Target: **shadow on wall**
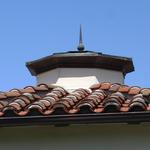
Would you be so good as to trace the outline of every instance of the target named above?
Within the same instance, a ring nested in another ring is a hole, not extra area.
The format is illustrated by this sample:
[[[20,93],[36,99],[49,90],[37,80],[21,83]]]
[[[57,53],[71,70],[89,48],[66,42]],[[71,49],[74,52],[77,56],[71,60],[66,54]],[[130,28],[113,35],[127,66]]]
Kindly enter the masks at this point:
[[[41,126],[37,127],[18,127],[0,128],[0,134],[1,132],[0,141],[1,149],[11,149],[20,150],[30,149],[35,150],[33,149],[40,150],[59,149],[64,150],[68,149],[77,150],[84,149],[89,150],[94,149],[92,150],[97,150],[102,149],[107,150],[127,150],[134,149],[139,150],[143,149],[145,150],[149,150],[149,145],[150,125],[131,125],[119,124],[121,125],[115,124],[104,124],[102,125],[74,125],[66,127]]]

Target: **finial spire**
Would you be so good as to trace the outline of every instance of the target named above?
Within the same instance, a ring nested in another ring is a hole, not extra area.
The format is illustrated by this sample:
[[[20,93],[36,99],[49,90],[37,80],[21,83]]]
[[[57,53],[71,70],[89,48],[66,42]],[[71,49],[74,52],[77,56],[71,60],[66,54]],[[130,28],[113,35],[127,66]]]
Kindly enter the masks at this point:
[[[84,51],[83,39],[82,38],[82,26],[80,24],[80,29],[79,42],[79,46],[77,48],[80,52]]]

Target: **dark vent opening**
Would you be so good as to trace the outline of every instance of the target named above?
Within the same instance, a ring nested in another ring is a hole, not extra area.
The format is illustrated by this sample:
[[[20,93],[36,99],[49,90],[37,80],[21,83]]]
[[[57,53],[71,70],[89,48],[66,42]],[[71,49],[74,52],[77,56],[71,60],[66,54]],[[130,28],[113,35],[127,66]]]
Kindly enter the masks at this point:
[[[17,115],[15,112],[15,110],[10,108],[11,109],[7,109],[3,112],[5,112],[4,115],[6,117],[16,117]]]
[[[104,111],[107,112],[119,112],[120,110],[120,105],[119,104],[114,102],[109,102],[111,103],[106,103],[104,107]]]
[[[139,105],[136,105],[132,106],[129,110],[130,112],[141,111],[145,111],[144,107],[143,107]]]
[[[80,109],[79,113],[81,114],[85,114],[92,113],[94,112],[92,111],[90,106],[88,105],[83,105],[85,106],[81,106]]]
[[[56,115],[64,115],[68,113],[66,112],[64,107],[58,107],[60,108],[55,108],[54,112],[51,114]]]
[[[30,109],[30,110],[28,115],[31,116],[37,116],[41,115],[41,113],[38,109],[34,108]]]

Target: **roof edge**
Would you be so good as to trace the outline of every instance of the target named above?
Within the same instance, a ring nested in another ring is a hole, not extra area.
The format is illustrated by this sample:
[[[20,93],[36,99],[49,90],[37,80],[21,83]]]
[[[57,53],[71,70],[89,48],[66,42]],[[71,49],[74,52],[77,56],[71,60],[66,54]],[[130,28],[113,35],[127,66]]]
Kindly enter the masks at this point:
[[[89,52],[78,53],[80,52],[74,53],[76,52],[70,53],[66,53],[54,54],[50,56],[44,57],[37,60],[26,62],[26,65],[29,70],[33,76],[35,76],[43,72],[57,68],[63,68],[61,67],[72,68],[88,68],[100,68],[113,70],[117,70],[123,72],[124,76],[125,75],[130,72],[134,71],[134,67],[133,63],[132,58],[128,57],[125,57],[110,55],[99,53],[91,52],[87,51]]]
[[[92,124],[115,123],[124,123],[133,124],[137,124],[145,122],[150,122],[150,112],[127,112],[125,113],[115,113],[97,114],[83,114],[69,115],[65,115],[57,116],[59,115],[51,116],[36,116],[18,117],[8,117],[0,118],[0,126],[3,127],[20,126],[24,126],[43,125],[50,125],[61,126],[73,124]]]

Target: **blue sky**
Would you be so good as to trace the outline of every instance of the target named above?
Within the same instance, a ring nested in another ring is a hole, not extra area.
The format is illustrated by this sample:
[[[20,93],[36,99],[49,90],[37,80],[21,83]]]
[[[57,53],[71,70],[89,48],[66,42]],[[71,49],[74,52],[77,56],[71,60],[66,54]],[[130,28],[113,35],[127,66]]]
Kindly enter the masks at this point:
[[[25,66],[25,62],[37,59],[51,54],[55,52],[62,52],[72,50],[76,50],[78,43],[79,29],[79,25],[82,24],[84,37],[84,42],[86,49],[103,53],[122,56],[132,57],[135,65],[135,72],[128,74],[126,77],[125,83],[129,85],[137,85],[143,87],[150,87],[150,45],[150,0],[12,0],[0,0],[0,66],[1,70],[0,85],[0,90],[3,91],[9,90],[13,88],[21,88],[30,85],[36,85],[35,77],[31,76],[29,72]]]

